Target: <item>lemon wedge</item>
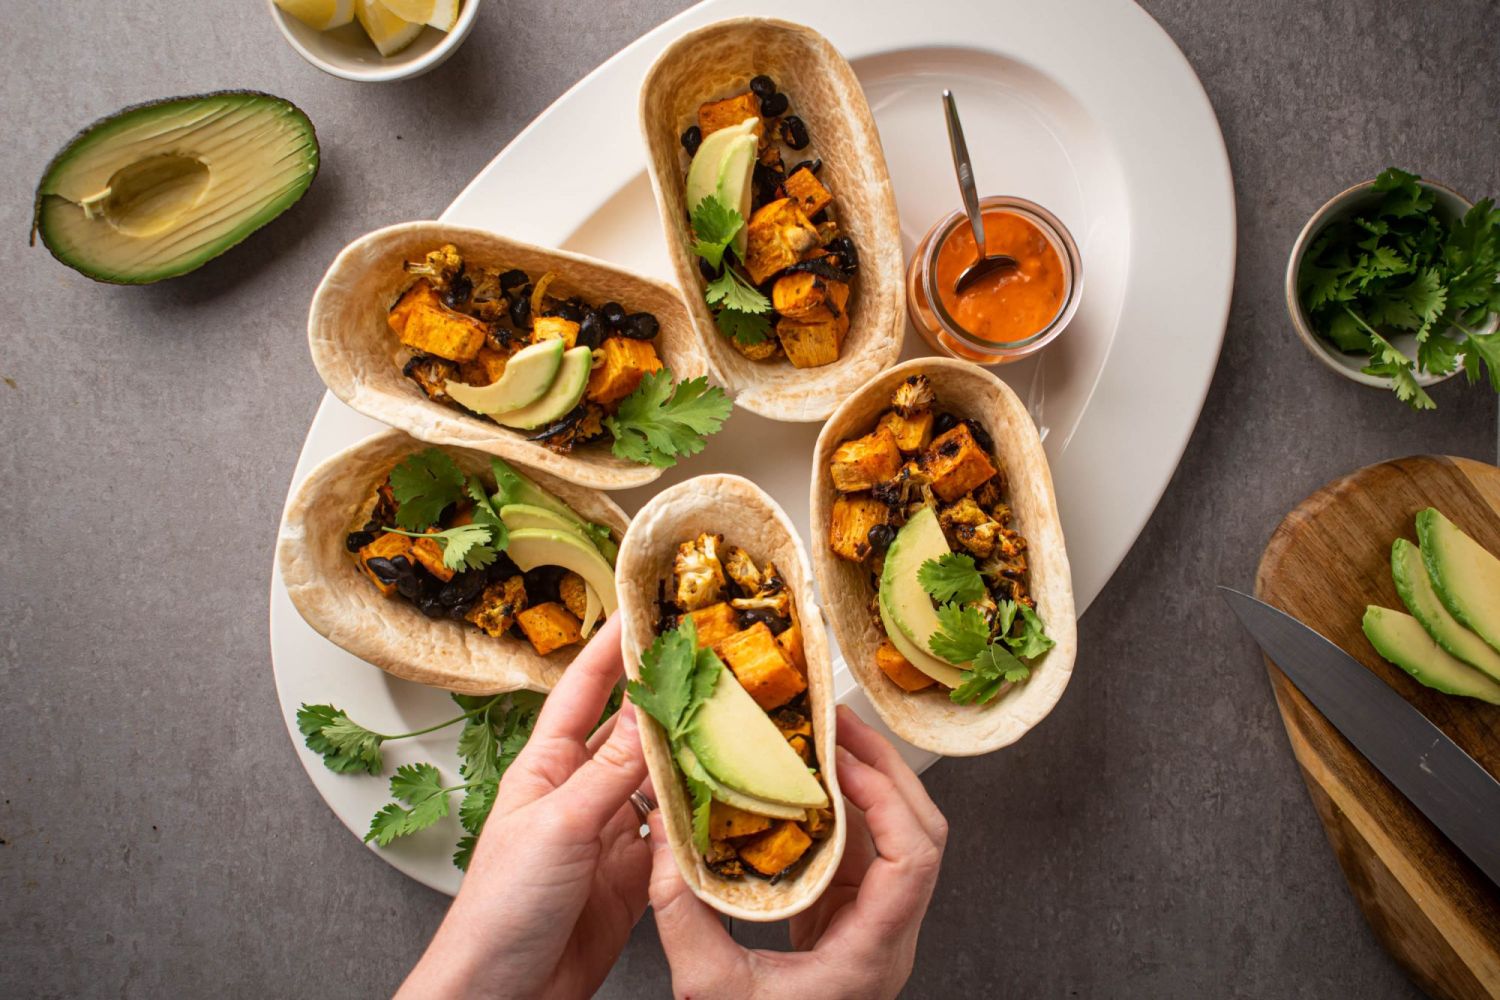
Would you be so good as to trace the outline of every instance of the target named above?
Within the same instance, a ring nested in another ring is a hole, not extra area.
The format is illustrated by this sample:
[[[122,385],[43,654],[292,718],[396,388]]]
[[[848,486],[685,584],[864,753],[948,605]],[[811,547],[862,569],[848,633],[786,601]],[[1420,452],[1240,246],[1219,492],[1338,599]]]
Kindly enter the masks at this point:
[[[382,56],[388,57],[401,51],[413,42],[423,30],[423,24],[409,22],[393,13],[382,0],[355,0],[355,16]]]
[[[456,22],[459,12],[460,0],[380,0],[390,11],[408,22],[430,25],[438,30],[446,32],[452,29]]]
[[[312,28],[321,31],[339,27],[350,23],[354,16],[354,0],[275,0],[277,6],[288,14]]]

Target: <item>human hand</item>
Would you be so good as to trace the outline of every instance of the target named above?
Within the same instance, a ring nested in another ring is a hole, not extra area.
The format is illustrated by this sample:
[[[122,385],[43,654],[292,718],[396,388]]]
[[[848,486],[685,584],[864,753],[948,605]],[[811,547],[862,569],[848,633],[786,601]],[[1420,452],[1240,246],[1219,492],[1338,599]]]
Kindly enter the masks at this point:
[[[652,868],[650,892],[660,938],[671,968],[674,995],[702,1000],[799,996],[869,998],[895,998],[910,975],[920,926],[935,886],[947,834],[947,823],[897,749],[845,707],[838,708],[837,773],[844,794],[857,809],[849,810],[845,853],[832,881],[817,903],[789,922],[792,953],[747,949],[735,942],[712,909],[695,897],[682,878],[666,840],[660,812],[651,813]]]
[[[628,704],[590,737],[621,670],[618,615],[614,615],[572,663],[540,713],[530,740],[505,774],[461,889],[427,951],[397,996],[587,997],[600,986],[646,906],[650,848],[639,836],[640,820],[628,798],[647,777],[633,708]]]

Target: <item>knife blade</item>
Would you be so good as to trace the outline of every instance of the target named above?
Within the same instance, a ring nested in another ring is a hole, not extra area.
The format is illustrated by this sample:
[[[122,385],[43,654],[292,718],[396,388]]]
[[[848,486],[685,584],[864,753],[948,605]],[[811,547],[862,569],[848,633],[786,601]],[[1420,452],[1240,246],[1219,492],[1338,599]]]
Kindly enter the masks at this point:
[[[1421,812],[1496,885],[1500,885],[1500,782],[1384,681],[1327,638],[1286,613],[1231,588],[1219,587],[1228,604],[1262,649],[1310,702]]]

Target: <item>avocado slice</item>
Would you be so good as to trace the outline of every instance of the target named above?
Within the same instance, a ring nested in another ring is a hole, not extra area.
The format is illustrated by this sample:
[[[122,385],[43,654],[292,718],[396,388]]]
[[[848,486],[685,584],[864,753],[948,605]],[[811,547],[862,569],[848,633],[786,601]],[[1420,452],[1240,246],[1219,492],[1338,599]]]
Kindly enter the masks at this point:
[[[725,205],[735,209],[747,223],[751,213],[753,190],[752,178],[759,148],[758,139],[753,133],[735,136],[725,153],[718,180],[717,193],[720,201]],[[743,260],[746,254],[748,225],[742,225],[732,239],[731,248],[736,257]]]
[[[578,405],[586,389],[592,366],[592,350],[581,346],[564,351],[556,378],[543,396],[531,404],[507,413],[492,414],[491,418],[505,426],[520,429],[533,429],[561,418]]]
[[[1420,549],[1405,539],[1398,539],[1393,543],[1391,560],[1393,581],[1404,604],[1438,645],[1451,655],[1480,670],[1493,679],[1500,681],[1500,654],[1457,621],[1442,603],[1433,586]]]
[[[549,390],[558,374],[566,345],[561,339],[553,339],[530,345],[516,352],[507,362],[499,379],[487,386],[475,386],[451,380],[446,382],[445,390],[456,402],[477,413],[492,414],[511,412],[536,402]]]
[[[1486,550],[1433,507],[1417,514],[1416,528],[1423,557],[1433,585],[1442,603],[1457,620],[1485,641],[1492,649],[1500,651],[1500,559]]]
[[[526,528],[510,531],[506,551],[511,560],[524,572],[543,565],[559,566],[579,574],[600,598],[605,614],[613,615],[618,607],[613,569],[592,544],[572,533],[549,529]]]
[[[702,703],[689,726],[685,740],[704,770],[722,785],[755,798],[802,808],[824,808],[830,803],[824,789],[771,720],[742,687],[730,669],[722,669],[712,694]]]
[[[580,522],[563,516],[549,509],[523,504],[509,504],[500,508],[501,519],[509,530],[528,529],[554,530],[574,535],[594,549],[599,550],[599,542],[588,534]],[[602,610],[602,602],[593,586],[586,584],[586,610],[583,618],[582,631],[586,636],[590,633]],[[600,555],[612,564],[613,560],[608,553],[600,551]]]
[[[300,109],[284,99],[254,91],[227,91],[157,101],[129,107],[97,122],[76,135],[50,162],[37,188],[32,229],[59,261],[98,281],[126,284],[151,283],[191,272],[238,243],[293,205],[310,185],[320,166],[319,146],[312,123]]]
[[[941,626],[931,600],[918,581],[918,570],[926,561],[939,557],[951,551],[932,507],[924,507],[903,525],[887,551],[880,582],[878,601],[882,621],[893,644],[917,668],[940,683],[954,689],[963,683],[960,670],[929,652],[928,640]]]
[[[716,780],[704,770],[690,747],[683,745],[677,749],[677,759],[679,766],[688,777],[708,785],[713,798],[723,803],[755,814],[783,820],[800,821],[806,819],[806,811],[800,808],[757,798],[734,790]]]
[[[689,166],[685,184],[685,198],[687,209],[690,215],[705,198],[718,193],[726,153],[739,136],[753,135],[753,131],[759,123],[759,118],[749,118],[737,125],[719,129],[703,139]]]
[[[1362,630],[1380,655],[1409,674],[1422,684],[1447,694],[1471,697],[1500,706],[1500,684],[1449,654],[1437,644],[1414,617],[1374,605],[1367,607]]]

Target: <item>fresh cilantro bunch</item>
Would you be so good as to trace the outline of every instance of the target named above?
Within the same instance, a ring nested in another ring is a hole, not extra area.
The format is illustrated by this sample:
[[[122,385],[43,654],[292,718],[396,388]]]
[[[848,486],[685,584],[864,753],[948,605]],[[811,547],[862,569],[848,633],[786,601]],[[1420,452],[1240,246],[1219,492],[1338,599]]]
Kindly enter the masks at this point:
[[[1332,221],[1319,234],[1303,259],[1298,278],[1300,300],[1316,332],[1346,353],[1370,355],[1366,373],[1391,379],[1398,398],[1420,411],[1437,405],[1415,379],[1418,372],[1448,375],[1462,360],[1470,383],[1478,382],[1483,364],[1492,387],[1500,393],[1500,333],[1479,334],[1490,313],[1500,311],[1500,212],[1490,198],[1477,203],[1462,219],[1450,220],[1436,210],[1434,191],[1421,185],[1419,176],[1391,167],[1381,173],[1371,188],[1380,198],[1361,213]],[[1415,360],[1391,342],[1393,333],[1414,334],[1417,347]]]
[[[941,626],[928,640],[930,652],[949,663],[970,665],[962,674],[963,683],[949,694],[952,701],[960,704],[985,703],[993,699],[1006,683],[1023,683],[1030,675],[1029,661],[1036,660],[1056,644],[1045,633],[1043,621],[1025,604],[1008,600],[999,602],[992,622],[973,604],[989,594],[981,574],[970,556],[960,553],[950,553],[924,562],[918,571],[918,583],[939,605],[936,612]]]
[[[626,397],[612,416],[606,417],[604,423],[614,438],[613,453],[623,459],[660,468],[674,466],[679,456],[691,456],[703,450],[706,436],[717,432],[732,410],[732,402],[719,387],[710,387],[705,376],[674,384],[671,369],[662,369],[644,376],[636,390]]]
[[[627,689],[629,699],[662,726],[666,733],[675,758],[690,725],[704,701],[712,694],[724,666],[712,649],[698,649],[695,625],[690,617],[685,617],[681,625],[658,636],[642,656],[639,680],[629,681]],[[693,819],[694,841],[700,852],[710,850],[709,825],[711,790],[709,784],[686,772],[684,776],[693,798]]]
[[[726,259],[731,243],[746,223],[738,211],[724,202],[716,195],[708,195],[692,210],[693,252],[715,270],[722,270],[718,277],[709,282],[705,290],[705,298],[713,309],[716,322],[723,334],[744,346],[752,346],[763,342],[769,337],[771,301],[736,270],[731,259]]]

